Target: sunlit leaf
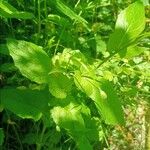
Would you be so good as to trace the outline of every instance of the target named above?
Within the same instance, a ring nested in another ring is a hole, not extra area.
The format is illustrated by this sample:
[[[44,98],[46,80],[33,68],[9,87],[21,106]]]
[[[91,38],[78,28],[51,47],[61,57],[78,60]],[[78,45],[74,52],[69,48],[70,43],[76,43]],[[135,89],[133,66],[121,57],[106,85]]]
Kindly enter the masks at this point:
[[[104,95],[101,91],[101,97],[102,103],[98,101],[97,101],[101,108],[99,108],[104,110],[102,112],[104,115],[106,123],[111,124],[122,124],[122,126],[125,122],[122,108],[121,103],[121,102],[118,97],[115,90],[114,90],[113,86],[110,81],[103,80],[100,87],[101,89],[104,93]],[[102,108],[101,106],[102,104]]]
[[[48,79],[48,73],[49,73],[51,69],[51,65],[50,60],[48,56],[41,47],[29,42],[23,41],[12,40],[8,40],[8,42],[7,43],[10,54],[12,57],[14,61],[16,67],[19,68],[19,69],[22,74],[23,75],[31,80],[36,82],[39,83],[47,83]]]
[[[84,122],[84,121],[81,115],[79,110],[80,108],[77,104],[77,106],[71,103],[71,104],[67,106],[64,108],[59,106],[54,108],[52,111],[52,116],[56,124],[60,125],[59,126],[64,128],[67,129],[79,132],[83,130],[85,125]]]
[[[116,22],[115,30],[113,34],[110,37],[108,44],[108,50],[110,53],[114,53],[124,49],[130,45],[139,35],[144,29],[145,27],[145,14],[144,7],[142,3],[138,1],[130,5],[124,10],[120,13]]]
[[[83,118],[81,113],[89,113],[86,111],[82,111],[82,107],[86,107],[84,106],[72,103],[71,103],[64,108],[59,106],[58,107],[54,107],[52,111],[51,110],[52,116],[52,117],[55,123],[62,128],[66,129],[68,133],[72,136],[77,143],[78,147],[82,150],[84,150],[86,148],[88,150],[92,150],[92,146],[91,146],[89,141],[86,136],[86,135],[90,129],[86,129],[86,125]],[[86,147],[85,145],[86,142]]]
[[[72,83],[70,79],[66,76],[59,72],[52,72],[51,74],[50,72],[49,79],[49,90],[51,94],[57,98],[61,98],[62,99],[66,98],[69,93],[71,89]]]
[[[77,87],[88,95],[95,103],[100,114],[103,118],[107,124],[124,124],[124,118],[123,113],[120,102],[115,91],[114,91],[113,87],[109,81],[101,81],[99,82],[91,78],[94,76],[86,76],[86,72],[84,71],[82,73],[80,72],[76,72],[75,75],[75,83]],[[91,71],[90,69],[89,73]],[[85,72],[85,74],[83,73]]]
[[[31,13],[27,12],[21,12],[19,11],[11,5],[5,1],[0,1],[0,16],[7,18],[11,18],[24,19],[31,19],[35,16]]]

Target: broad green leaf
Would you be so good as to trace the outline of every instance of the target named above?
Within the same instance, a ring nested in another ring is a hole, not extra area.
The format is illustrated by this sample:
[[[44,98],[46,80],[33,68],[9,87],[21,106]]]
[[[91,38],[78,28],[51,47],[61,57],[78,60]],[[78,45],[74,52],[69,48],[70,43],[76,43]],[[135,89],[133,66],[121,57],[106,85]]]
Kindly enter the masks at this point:
[[[84,125],[84,121],[81,115],[79,109],[80,111],[80,107],[79,106],[72,103],[69,104],[69,105],[63,108],[64,107],[57,106],[59,107],[54,107],[52,111],[51,110],[52,116],[52,117],[55,123],[61,127],[67,129],[74,131],[76,131],[76,134],[80,132],[83,132],[85,124]]]
[[[66,129],[68,132],[74,139],[76,141],[79,148],[79,149],[84,150],[86,148],[88,150],[92,150],[92,146],[91,146],[89,141],[86,136],[87,133],[88,135],[88,129],[86,129],[86,125],[82,116],[82,112],[83,113],[88,113],[83,107],[85,107],[84,106],[72,103],[71,103],[64,108],[59,106],[58,107],[54,107],[51,112],[52,116],[53,119],[56,124],[62,128]],[[84,110],[83,112],[82,111],[82,107]],[[86,146],[85,144],[86,142]]]
[[[35,121],[39,120],[44,112],[45,111],[47,110],[48,104],[48,93],[45,91],[34,90],[26,89],[2,89],[0,90],[1,98],[1,102],[5,110],[6,109],[7,109],[11,111],[17,115],[23,118],[31,118],[35,120]]]
[[[145,14],[144,7],[142,3],[138,1],[130,5],[124,10],[120,13],[116,22],[115,30],[113,34],[111,35],[109,40],[108,43],[108,50],[110,53],[114,53],[119,51],[122,50],[126,49],[139,35],[144,29],[145,27]]]
[[[80,71],[76,71],[75,74],[75,76],[74,77],[76,86],[82,91],[86,93],[89,97],[91,97],[93,93],[93,90],[96,88],[93,86],[96,86],[97,88],[98,84],[97,82],[93,80],[93,77],[91,80],[91,76],[85,74],[81,74],[81,72]]]
[[[72,83],[70,79],[65,75],[64,75],[60,72],[51,72],[49,75],[49,90],[51,94],[57,98],[61,98],[62,99],[66,98],[69,93],[71,89]]]
[[[11,5],[5,1],[1,1],[0,4],[0,16],[7,18],[11,18],[24,19],[32,19],[34,17],[32,13],[26,12],[20,12],[15,8]]]
[[[82,113],[83,120],[84,119],[86,131],[85,131],[84,135],[86,135],[86,136],[89,140],[91,142],[99,141],[99,137],[100,125],[99,127],[100,123],[100,119],[98,118],[92,118],[90,114],[91,113],[83,112],[83,108],[81,113]]]
[[[83,136],[80,136],[77,140],[77,144],[80,150],[86,150],[84,149],[89,150],[93,150],[93,148],[90,144],[87,138]]]
[[[4,132],[2,128],[0,128],[0,146],[3,144],[4,140]]]
[[[90,97],[93,95],[93,90],[94,92],[95,87],[99,87],[99,83],[95,80],[96,78],[95,71],[92,66],[84,65],[83,64],[80,68],[80,72],[79,70],[75,71],[74,80],[76,85],[80,90],[84,92]]]
[[[48,73],[49,73],[51,69],[51,65],[50,60],[48,56],[41,47],[29,42],[23,41],[12,40],[8,40],[7,44],[10,54],[12,57],[14,61],[15,65],[25,77],[29,78],[32,81],[34,81],[38,83],[47,83],[48,81]]]
[[[102,102],[103,103],[99,102],[99,100],[97,100],[97,103],[101,108],[99,108],[104,110],[101,112],[104,114],[106,123],[114,124],[118,123],[119,124],[123,124],[125,123],[124,118],[123,112],[122,108],[121,103],[116,93],[116,90],[115,92],[113,86],[110,81],[105,80],[101,82],[101,86],[100,87],[102,91],[101,92],[101,98]],[[101,105],[102,103],[102,105],[102,108]]]
[[[93,78],[93,74],[92,76],[85,76],[84,71],[83,72],[83,73],[76,71],[74,79],[75,79],[75,83],[78,88],[84,92],[94,101],[99,112],[100,113],[107,124],[124,124],[124,120],[123,113],[121,106],[121,104],[110,82],[108,81],[101,81],[100,83]]]

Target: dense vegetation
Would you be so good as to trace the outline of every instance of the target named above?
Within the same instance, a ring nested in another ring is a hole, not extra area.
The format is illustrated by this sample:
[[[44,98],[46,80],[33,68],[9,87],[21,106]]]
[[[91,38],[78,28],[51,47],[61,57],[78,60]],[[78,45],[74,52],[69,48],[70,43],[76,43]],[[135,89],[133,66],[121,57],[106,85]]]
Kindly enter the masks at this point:
[[[109,0],[18,0],[0,0],[0,18],[1,22],[0,26],[1,30],[0,43],[0,59],[1,63],[0,70],[0,79],[1,83],[0,98],[0,149],[5,150],[72,150],[78,149],[83,150],[121,150],[125,149],[140,150],[150,150],[150,110],[149,106],[150,100],[150,26],[150,6],[148,0],[138,0],[136,1],[130,0],[123,1]]]

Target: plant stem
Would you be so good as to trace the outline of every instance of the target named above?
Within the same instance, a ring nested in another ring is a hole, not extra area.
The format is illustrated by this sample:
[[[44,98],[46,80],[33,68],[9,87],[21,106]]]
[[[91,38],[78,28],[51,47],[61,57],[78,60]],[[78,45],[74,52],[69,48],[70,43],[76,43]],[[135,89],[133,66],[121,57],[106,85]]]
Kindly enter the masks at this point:
[[[116,54],[118,52],[114,53],[108,57],[103,60],[97,67],[97,69],[103,64],[106,62]]]
[[[54,55],[56,55],[60,41],[63,36],[63,34],[65,30],[65,24],[64,26],[58,40],[54,51]]]
[[[47,0],[44,0],[44,7],[45,17],[47,20],[48,15],[47,10]]]
[[[15,38],[15,35],[12,23],[11,19],[9,19],[10,26],[12,37]]]
[[[135,43],[136,41],[137,43],[140,39],[137,38],[137,39],[126,45],[120,49],[111,54],[110,55],[110,56],[104,59],[97,67],[97,69],[104,63],[106,62],[115,55],[123,50],[129,46]],[[150,36],[148,35],[150,34],[146,35],[146,36]],[[142,38],[141,37],[141,39],[142,39]]]
[[[12,125],[14,131],[16,135],[18,141],[20,145],[20,150],[23,150],[23,147],[21,141],[19,137],[19,135],[14,125]]]
[[[41,31],[41,15],[40,4],[40,0],[38,0],[38,31],[39,35]]]
[[[45,125],[43,125],[43,128],[41,133],[39,143],[38,141],[36,150],[41,150],[43,144],[42,143],[44,134],[46,129]]]
[[[11,124],[11,125],[13,129],[17,139],[20,146],[20,150],[23,150],[23,146],[18,133],[14,125],[15,124]],[[9,120],[10,120],[10,117],[7,111],[6,110],[6,114]]]

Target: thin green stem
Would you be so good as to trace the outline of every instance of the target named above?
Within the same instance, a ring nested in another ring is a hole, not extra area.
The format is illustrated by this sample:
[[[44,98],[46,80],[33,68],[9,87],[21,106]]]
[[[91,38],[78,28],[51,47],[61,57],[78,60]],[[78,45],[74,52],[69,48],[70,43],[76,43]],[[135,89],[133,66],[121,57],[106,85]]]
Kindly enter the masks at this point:
[[[110,147],[109,144],[108,140],[107,139],[106,134],[104,130],[103,125],[101,125],[104,138],[105,141],[108,148]]]
[[[14,131],[16,135],[16,137],[20,145],[20,150],[23,150],[23,146],[20,139],[19,135],[14,125],[12,125]]]
[[[139,41],[138,37],[137,39],[129,43],[120,49],[115,52],[111,54],[110,55],[110,56],[104,59],[97,67],[97,69],[102,65],[109,60],[111,59],[109,58],[111,58],[115,55],[123,50],[129,46],[133,44],[136,44],[134,43]]]
[[[56,55],[59,44],[65,30],[65,24],[64,26],[58,40],[54,51],[54,57]]]
[[[41,29],[41,11],[40,8],[41,10],[40,4],[40,0],[38,0],[38,32],[40,35]]]
[[[44,0],[44,7],[45,17],[47,20],[48,15],[47,10],[47,0]]]
[[[41,133],[39,143],[38,141],[36,150],[41,150],[43,144],[42,143],[45,131],[46,131],[46,127],[47,126],[43,125],[43,128]]]
[[[97,67],[97,69],[106,62],[116,54],[118,52],[114,53],[108,57],[103,60]]]
[[[18,133],[15,126],[13,125],[15,124],[11,124],[15,134],[18,142],[20,146],[20,150],[23,150],[23,146]],[[9,120],[10,120],[10,117],[7,111],[6,110],[6,114]]]
[[[10,26],[12,37],[15,38],[15,35],[12,23],[11,19],[9,19]]]

